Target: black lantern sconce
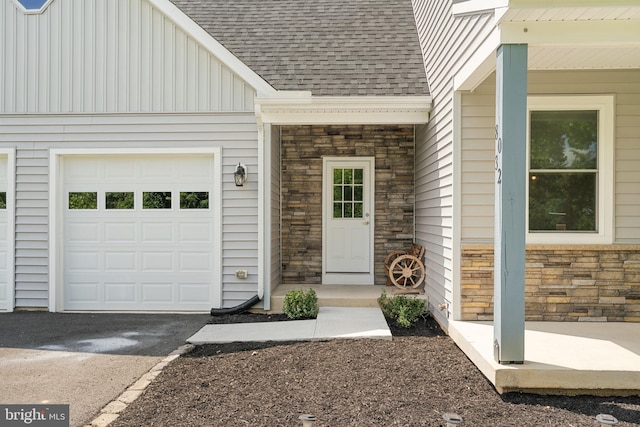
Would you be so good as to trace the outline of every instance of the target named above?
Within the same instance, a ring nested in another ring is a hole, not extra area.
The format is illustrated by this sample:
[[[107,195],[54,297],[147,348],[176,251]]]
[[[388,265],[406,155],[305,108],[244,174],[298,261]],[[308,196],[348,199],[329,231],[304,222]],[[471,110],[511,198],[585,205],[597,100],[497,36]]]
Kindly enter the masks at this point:
[[[239,187],[243,186],[246,181],[247,177],[247,166],[241,163],[237,163],[239,164],[237,165],[234,173],[234,177],[235,185]]]

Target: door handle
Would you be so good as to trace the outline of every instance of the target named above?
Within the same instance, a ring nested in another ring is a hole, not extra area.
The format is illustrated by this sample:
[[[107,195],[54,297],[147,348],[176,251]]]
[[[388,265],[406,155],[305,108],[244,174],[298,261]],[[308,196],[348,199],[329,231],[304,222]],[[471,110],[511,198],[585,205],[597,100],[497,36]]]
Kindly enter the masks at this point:
[[[369,221],[365,221],[364,223],[363,221],[363,225],[369,225]]]

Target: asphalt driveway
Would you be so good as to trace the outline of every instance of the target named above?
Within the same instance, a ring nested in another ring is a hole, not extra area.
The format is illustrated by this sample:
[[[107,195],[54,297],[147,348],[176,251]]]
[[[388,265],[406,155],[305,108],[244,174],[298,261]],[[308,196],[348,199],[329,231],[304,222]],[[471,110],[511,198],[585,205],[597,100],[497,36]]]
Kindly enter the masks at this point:
[[[184,344],[186,339],[204,326],[210,317],[206,314],[113,314],[26,312],[0,313],[0,404],[38,404],[45,403],[70,405],[70,426],[80,426],[88,422],[107,404],[174,350]]]

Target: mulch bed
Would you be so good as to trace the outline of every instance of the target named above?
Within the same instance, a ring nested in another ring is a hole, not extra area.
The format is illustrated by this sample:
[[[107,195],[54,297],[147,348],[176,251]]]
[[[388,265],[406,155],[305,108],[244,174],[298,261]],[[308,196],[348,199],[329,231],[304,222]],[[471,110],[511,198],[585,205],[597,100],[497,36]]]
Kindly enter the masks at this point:
[[[301,426],[300,414],[313,414],[317,419],[313,427],[336,426],[446,426],[443,414],[454,412],[462,417],[464,426],[600,426],[594,417],[601,413],[612,414],[620,421],[618,426],[640,425],[640,397],[613,398],[581,396],[543,396],[515,393],[500,395],[430,317],[409,330],[390,325],[394,340],[336,340],[323,342],[237,343],[198,346],[194,351],[169,364],[143,395],[127,408],[111,426],[116,427],[147,426]],[[211,323],[222,323],[287,320],[284,315],[245,314],[213,317]]]

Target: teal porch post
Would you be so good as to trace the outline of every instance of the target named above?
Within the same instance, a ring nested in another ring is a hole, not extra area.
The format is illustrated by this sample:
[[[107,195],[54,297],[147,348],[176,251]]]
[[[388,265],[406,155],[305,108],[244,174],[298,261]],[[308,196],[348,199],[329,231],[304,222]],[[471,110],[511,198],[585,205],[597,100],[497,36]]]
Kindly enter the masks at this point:
[[[494,278],[494,352],[496,361],[503,364],[524,363],[525,273],[525,252],[526,160],[527,45],[509,44],[500,46],[497,51],[496,80],[496,121],[495,138],[496,142],[495,173]]]

